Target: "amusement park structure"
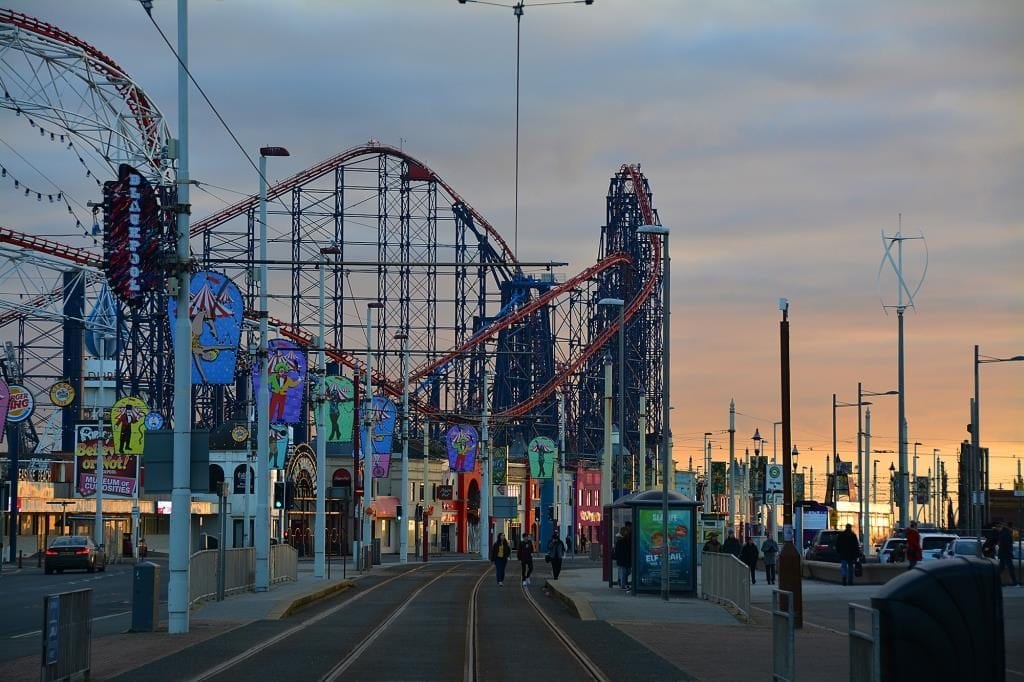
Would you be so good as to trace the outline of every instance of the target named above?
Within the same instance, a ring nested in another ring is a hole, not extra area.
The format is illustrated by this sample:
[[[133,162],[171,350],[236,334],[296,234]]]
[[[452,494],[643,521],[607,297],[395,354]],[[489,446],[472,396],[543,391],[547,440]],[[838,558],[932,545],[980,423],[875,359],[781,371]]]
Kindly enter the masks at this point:
[[[335,155],[269,187],[267,260],[258,260],[258,197],[254,195],[190,225],[194,270],[219,271],[235,281],[242,293],[246,315],[234,385],[194,386],[195,427],[212,429],[245,420],[253,402],[250,377],[261,266],[269,270],[270,325],[278,336],[317,351],[321,250],[328,246],[338,255],[327,261],[326,318],[329,330],[323,344],[331,370],[351,376],[368,371],[362,356],[367,303],[382,303],[374,331],[373,387],[382,395],[401,397],[404,377],[396,334],[405,334],[410,355],[411,434],[453,423],[476,423],[489,408],[491,447],[507,447],[511,459],[526,459],[526,445],[534,436],[557,436],[559,395],[565,403],[566,464],[603,457],[603,365],[610,360],[624,368],[613,389],[626,413],[613,419],[626,427],[620,441],[625,452],[640,453],[639,397],[647,397],[647,435],[661,434],[662,237],[636,233],[641,225],[660,224],[648,181],[636,164],[623,164],[610,179],[595,262],[569,277],[560,272],[565,262],[520,263],[499,231],[431,168],[402,149],[371,141]],[[96,176],[114,180],[119,164],[133,163],[156,187],[162,215],[161,249],[173,252],[175,188],[173,141],[158,110],[120,67],[89,44],[48,24],[5,10],[0,16],[0,80],[4,90],[0,105],[36,128],[68,138],[67,149]],[[0,301],[0,335],[13,342],[8,364],[21,366],[25,384],[39,395],[57,380],[69,381],[81,396],[87,335],[94,333],[86,303],[98,298],[110,262],[99,249],[79,248],[20,232],[12,225],[0,228],[0,278],[7,290],[20,281],[24,293]],[[138,306],[117,301],[116,395],[137,395],[169,420],[173,382],[167,309],[167,270],[160,268],[161,281]],[[29,449],[66,449],[83,405],[75,403],[61,409],[39,409],[35,425],[59,423],[62,444],[29,434]],[[623,299],[624,357],[618,357],[619,312],[596,304],[608,296]],[[309,400],[302,421],[295,429],[295,442],[308,440]],[[484,376],[493,377],[491,404],[484,406]],[[100,91],[103,101],[89,105],[85,91]],[[59,68],[41,68],[57,54]],[[627,488],[632,487],[633,471],[626,471]]]

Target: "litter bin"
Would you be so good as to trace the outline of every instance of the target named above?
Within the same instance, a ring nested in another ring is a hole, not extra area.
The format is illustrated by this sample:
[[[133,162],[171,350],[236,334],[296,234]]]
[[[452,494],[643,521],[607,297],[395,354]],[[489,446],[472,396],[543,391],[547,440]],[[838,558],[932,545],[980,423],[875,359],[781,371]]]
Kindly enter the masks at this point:
[[[131,630],[135,632],[151,632],[155,630],[159,620],[159,604],[160,570],[157,564],[150,562],[141,562],[134,566],[133,575],[132,598],[132,621]]]
[[[872,600],[872,605],[879,613],[880,664],[883,680],[919,679],[924,680],[952,679],[1005,680],[1005,654],[1002,591],[997,565],[984,559],[958,557],[947,560],[922,563],[884,585]]]
[[[381,565],[381,540],[378,538],[374,538],[372,542],[372,559],[373,565]]]

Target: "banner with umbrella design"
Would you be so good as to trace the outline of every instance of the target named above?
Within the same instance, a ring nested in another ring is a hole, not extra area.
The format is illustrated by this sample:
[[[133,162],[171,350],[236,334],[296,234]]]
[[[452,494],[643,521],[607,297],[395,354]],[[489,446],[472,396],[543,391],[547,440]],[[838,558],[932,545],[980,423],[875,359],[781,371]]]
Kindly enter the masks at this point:
[[[244,305],[239,288],[224,274],[212,271],[201,271],[192,276],[190,287],[190,301],[189,308],[191,353],[192,357],[191,381],[195,385],[202,384],[229,385],[234,383],[237,355],[241,334]],[[168,313],[171,320],[175,319],[177,308],[176,298],[169,298]],[[177,344],[176,325],[170,324],[172,344]]]

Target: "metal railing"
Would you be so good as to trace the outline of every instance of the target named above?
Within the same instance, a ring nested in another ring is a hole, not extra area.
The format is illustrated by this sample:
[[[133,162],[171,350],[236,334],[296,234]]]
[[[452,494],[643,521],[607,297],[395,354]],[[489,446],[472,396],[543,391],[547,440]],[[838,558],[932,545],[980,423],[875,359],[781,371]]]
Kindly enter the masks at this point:
[[[790,682],[795,679],[795,617],[793,592],[773,588],[772,611],[773,651],[773,680],[781,682]]]
[[[876,609],[853,603],[849,603],[848,618],[849,653],[850,677],[851,682],[877,682],[881,679],[880,652],[880,636],[879,613]],[[870,632],[859,631],[856,627],[856,619],[858,611],[870,615]]]
[[[702,598],[731,606],[736,609],[746,621],[750,619],[750,571],[747,565],[729,553],[706,552],[702,554],[701,583]]]
[[[73,591],[44,596],[44,621],[41,669],[41,679],[45,681],[68,679],[83,674],[88,680],[91,667],[91,617],[92,589]]]
[[[218,549],[198,551],[191,556],[189,574],[190,604],[216,596],[217,592],[218,573],[217,569]],[[225,573],[224,588],[225,594],[248,590],[253,587],[255,578],[255,557],[254,548],[241,548],[225,549]]]
[[[297,581],[298,551],[290,545],[283,545],[279,544],[270,546],[270,583],[276,583],[290,580]]]

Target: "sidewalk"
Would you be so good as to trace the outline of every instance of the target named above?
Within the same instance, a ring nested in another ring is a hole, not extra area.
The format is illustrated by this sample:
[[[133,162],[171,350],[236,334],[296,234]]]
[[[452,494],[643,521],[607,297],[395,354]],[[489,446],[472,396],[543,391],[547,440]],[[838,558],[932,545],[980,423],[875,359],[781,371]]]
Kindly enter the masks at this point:
[[[611,588],[602,580],[601,566],[585,559],[575,559],[557,581],[548,579],[547,586],[584,619],[603,620],[629,635],[683,671],[700,680],[771,679],[773,647],[770,617],[762,611],[753,608],[752,624],[743,624],[722,607],[698,598],[675,597],[666,602],[658,595],[636,595],[618,588]],[[845,635],[819,628],[806,626],[796,632],[797,675],[805,676],[812,671],[815,679],[848,679],[848,641]],[[751,600],[756,603],[764,599],[765,585]]]

